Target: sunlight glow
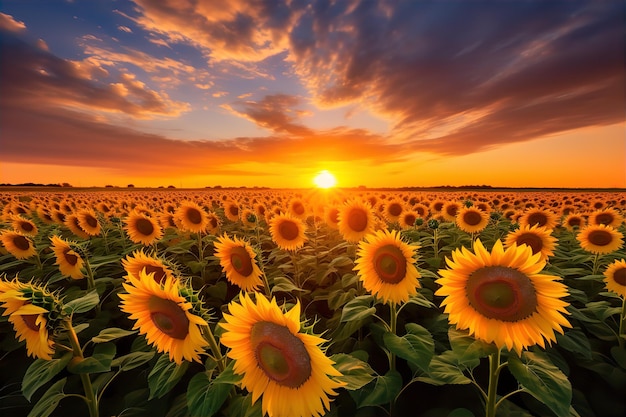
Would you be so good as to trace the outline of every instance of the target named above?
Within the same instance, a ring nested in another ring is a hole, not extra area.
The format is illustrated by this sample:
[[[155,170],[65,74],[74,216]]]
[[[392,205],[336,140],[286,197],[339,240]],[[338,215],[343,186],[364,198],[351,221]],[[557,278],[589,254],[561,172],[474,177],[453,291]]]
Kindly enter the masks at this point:
[[[334,187],[337,183],[337,181],[333,174],[326,170],[322,170],[315,177],[313,181],[318,188],[329,188]]]

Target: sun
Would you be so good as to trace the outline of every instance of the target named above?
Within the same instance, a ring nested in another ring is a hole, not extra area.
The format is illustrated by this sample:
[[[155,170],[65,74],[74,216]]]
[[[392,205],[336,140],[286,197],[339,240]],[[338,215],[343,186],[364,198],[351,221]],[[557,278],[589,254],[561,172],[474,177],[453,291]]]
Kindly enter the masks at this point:
[[[337,183],[335,176],[327,170],[323,170],[318,173],[313,180],[315,184],[318,188],[329,188],[334,187]]]

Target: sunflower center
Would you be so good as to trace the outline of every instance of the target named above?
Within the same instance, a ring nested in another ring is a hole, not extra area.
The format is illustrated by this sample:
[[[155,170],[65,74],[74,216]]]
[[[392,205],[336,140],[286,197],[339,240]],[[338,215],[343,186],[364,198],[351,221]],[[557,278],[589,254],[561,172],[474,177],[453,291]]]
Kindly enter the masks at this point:
[[[353,231],[360,232],[364,231],[366,228],[368,219],[367,215],[363,210],[359,209],[354,209],[349,212],[348,217],[348,225]]]
[[[528,220],[528,224],[533,225],[538,224],[539,226],[543,226],[547,223],[548,219],[546,215],[544,213],[538,212],[537,213],[533,213],[529,215]]]
[[[302,203],[297,202],[292,205],[292,209],[295,214],[300,215],[304,214],[305,213],[305,209]]]
[[[475,226],[479,224],[482,220],[482,216],[478,212],[474,211],[468,211],[463,214],[463,221],[467,224],[471,226]]]
[[[517,237],[516,242],[518,246],[525,244],[529,246],[532,250],[532,253],[535,254],[542,251],[543,246],[543,242],[540,236],[532,233],[524,233]]]
[[[196,224],[201,224],[202,222],[202,218],[201,214],[198,209],[192,208],[188,208],[187,213],[187,218],[191,223]]]
[[[374,255],[374,268],[380,279],[384,282],[390,284],[396,284],[402,281],[406,275],[406,259],[402,251],[397,246],[389,244],[381,247],[377,249]]]
[[[18,249],[23,250],[27,250],[30,248],[30,244],[28,240],[28,239],[23,236],[19,235],[18,235],[13,238],[13,243]]]
[[[295,240],[299,235],[299,229],[295,222],[291,221],[282,221],[279,226],[279,232],[282,237],[286,240]]]
[[[626,268],[621,268],[614,271],[613,278],[616,283],[622,286],[626,286]]]
[[[470,305],[478,312],[487,318],[510,322],[522,320],[535,312],[538,303],[535,289],[530,279],[524,274],[515,269],[501,266],[488,266],[479,269],[470,274],[466,286],[466,292]]]
[[[388,211],[392,216],[399,216],[402,212],[402,207],[400,204],[394,203],[389,206]]]
[[[166,274],[164,270],[161,266],[149,265],[147,265],[143,267],[143,268],[147,276],[151,273],[155,274],[154,275],[153,278],[157,283],[161,283],[166,277]]]
[[[610,232],[605,230],[594,230],[589,233],[588,238],[589,242],[597,246],[606,246],[612,242],[612,236]]]
[[[154,231],[154,227],[151,221],[147,219],[143,218],[141,218],[137,220],[135,225],[137,230],[138,231],[142,234],[146,236],[150,236]]]
[[[581,218],[577,217],[573,217],[569,219],[568,220],[568,224],[571,226],[580,226],[581,224]]]
[[[272,322],[263,321],[253,324],[251,331],[251,341],[257,364],[269,378],[281,385],[293,388],[298,388],[310,378],[312,373],[311,359],[305,345],[300,338],[292,334],[288,328]]]
[[[171,300],[161,298],[157,296],[151,296],[148,302],[148,307],[151,319],[155,326],[162,332],[175,339],[184,340],[188,334],[189,330],[189,321],[184,310],[175,302]]]
[[[458,211],[458,206],[454,205],[451,205],[446,208],[446,210],[447,214],[452,216],[456,216],[456,215]]]
[[[239,212],[239,210],[237,206],[233,205],[232,204],[229,208],[230,213],[234,216],[238,216]]]
[[[28,315],[22,315],[20,316],[22,319],[25,325],[30,329],[36,332],[40,331],[39,330],[39,326],[36,322],[39,315],[37,314],[30,314]]]
[[[608,213],[602,213],[597,215],[595,219],[597,224],[600,224],[609,225],[613,222],[614,218],[612,214]]]
[[[31,223],[27,222],[21,222],[20,225],[21,229],[27,232],[29,232],[33,231],[34,227]]]
[[[231,249],[230,260],[233,267],[235,271],[241,275],[246,277],[252,274],[253,270],[253,265],[248,252],[244,247],[239,246]]]
[[[93,228],[97,227],[98,224],[97,219],[90,215],[89,215],[85,217],[85,220],[88,225]]]
[[[416,218],[416,216],[412,214],[406,214],[408,215],[404,216],[404,221],[407,225],[412,226],[414,225]]]
[[[72,250],[69,249],[63,253],[64,257],[68,264],[72,265],[70,266],[74,266],[77,264],[78,260],[79,259],[77,254]]]
[[[209,221],[209,223],[212,228],[217,228],[218,224],[218,222],[216,218],[215,217],[211,217]]]
[[[331,209],[329,213],[328,218],[334,223],[338,223],[338,218],[339,210],[337,209]]]

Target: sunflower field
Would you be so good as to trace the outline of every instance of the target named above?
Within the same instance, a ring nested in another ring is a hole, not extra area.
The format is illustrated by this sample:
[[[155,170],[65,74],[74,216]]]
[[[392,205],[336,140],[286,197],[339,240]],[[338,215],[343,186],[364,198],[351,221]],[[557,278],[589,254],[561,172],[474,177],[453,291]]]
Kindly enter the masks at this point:
[[[0,189],[0,416],[194,416],[270,417],[347,416],[422,416],[431,417],[556,416],[609,417],[626,415],[626,248],[626,194],[606,191],[453,190],[277,190],[251,189],[158,190]]]

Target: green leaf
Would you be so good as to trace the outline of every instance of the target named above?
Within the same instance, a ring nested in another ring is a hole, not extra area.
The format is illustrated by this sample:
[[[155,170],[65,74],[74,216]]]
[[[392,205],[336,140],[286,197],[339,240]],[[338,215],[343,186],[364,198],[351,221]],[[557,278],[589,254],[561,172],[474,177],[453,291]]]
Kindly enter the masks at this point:
[[[113,327],[114,328],[106,328],[102,330],[99,334],[90,340],[94,343],[103,343],[107,342],[126,336],[137,333],[137,331],[131,331]]]
[[[148,376],[148,382],[150,393],[149,399],[160,398],[169,392],[179,381],[185,373],[190,363],[185,361],[179,365],[174,362],[170,361],[168,354],[162,354],[159,358]]]
[[[68,371],[78,374],[108,372],[111,368],[111,364],[116,352],[116,346],[112,343],[97,344],[91,356],[83,358],[74,357],[68,365]]]
[[[389,351],[415,365],[425,372],[428,371],[429,364],[434,354],[434,341],[429,331],[423,327],[414,323],[407,323],[406,328],[410,332],[401,337],[387,331],[383,336],[383,340],[385,345]]]
[[[376,313],[376,308],[371,306],[374,300],[374,298],[370,295],[363,295],[355,298],[346,304],[342,309],[341,322],[345,322],[361,320],[370,317]]]
[[[402,377],[398,371],[394,370],[390,370],[385,376],[376,376],[375,379],[359,390],[349,392],[351,396],[357,405],[358,408],[369,406],[374,406],[388,404],[395,400],[402,387]]]
[[[68,352],[61,357],[61,358],[49,360],[37,359],[30,365],[25,374],[22,381],[22,393],[27,400],[30,401],[33,394],[42,386],[51,380],[56,375],[63,370],[72,358],[72,352]]]
[[[28,415],[28,417],[48,417],[56,408],[61,399],[62,399],[67,395],[62,391],[68,378],[63,378],[55,383],[45,392],[41,398],[35,405]]]
[[[298,287],[287,277],[280,276],[274,278],[274,282],[272,288],[272,292],[285,292],[289,293],[296,292],[303,292],[304,290]]]
[[[193,377],[189,383],[187,390],[187,396],[188,410],[190,415],[208,417],[212,416],[221,408],[233,386],[231,383],[223,383],[218,381],[221,374],[212,382],[206,372],[200,372]]]
[[[375,373],[368,363],[348,354],[341,353],[330,356],[332,357],[329,358],[335,362],[334,368],[343,374],[341,377],[337,377],[336,379],[347,384],[343,387],[348,390],[355,390],[359,389],[373,380],[375,376]]]
[[[133,369],[142,365],[150,361],[155,355],[154,350],[149,352],[133,352],[115,359],[111,363],[111,367],[119,367],[123,371],[127,371]]]
[[[588,359],[592,358],[592,351],[590,343],[585,333],[578,329],[568,329],[563,335],[556,333],[556,339],[558,346],[570,352],[577,353]]]
[[[459,365],[457,356],[454,351],[449,350],[444,352],[441,354],[433,357],[429,365],[428,376],[418,377],[417,380],[428,383],[432,385],[461,384],[467,384],[471,383],[471,379],[466,376],[463,372],[463,368]]]
[[[64,314],[70,315],[76,313],[83,313],[88,311],[95,307],[99,302],[99,297],[97,291],[94,290],[79,298],[73,300],[64,305],[63,310]]]
[[[415,295],[410,297],[408,301],[407,300],[407,304],[415,304],[423,307],[430,308],[436,308],[436,305],[425,297],[422,293],[419,292]]]
[[[626,370],[626,349],[622,347],[617,346],[613,346],[610,351],[613,358],[616,362],[621,368]]]
[[[253,405],[252,402],[252,394],[248,394],[244,396],[236,395],[229,400],[224,415],[231,417],[264,417],[262,409],[262,401],[257,400]]]
[[[496,353],[497,349],[495,345],[478,340],[471,336],[465,331],[461,331],[451,326],[448,332],[448,336],[452,350],[457,357],[457,363],[461,364],[471,369],[472,369],[479,365],[480,359],[488,356],[493,353]]]
[[[572,397],[572,390],[571,385],[567,377],[551,362],[546,354],[542,352],[533,352],[525,351],[520,359],[516,354],[510,354],[508,360],[508,367],[511,373],[518,381],[524,390],[551,409],[557,415],[569,415],[570,408]]]

